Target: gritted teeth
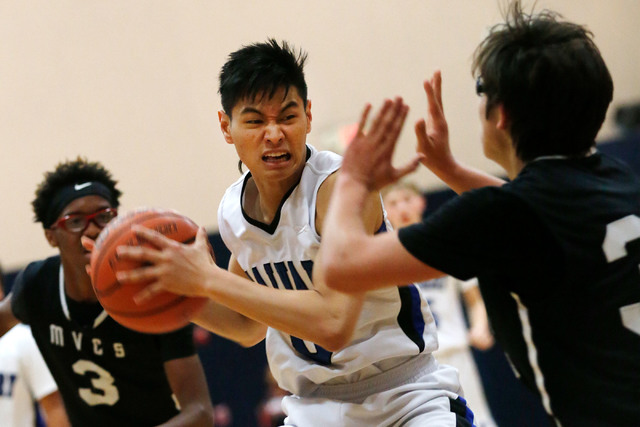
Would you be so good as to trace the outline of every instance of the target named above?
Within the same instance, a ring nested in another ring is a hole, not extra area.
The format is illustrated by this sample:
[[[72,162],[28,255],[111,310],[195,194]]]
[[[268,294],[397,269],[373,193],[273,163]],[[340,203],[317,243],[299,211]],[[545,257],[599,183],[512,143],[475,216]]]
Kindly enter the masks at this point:
[[[263,155],[262,159],[265,161],[286,160],[290,159],[291,155],[289,153],[285,152],[280,152],[282,153],[271,153]]]

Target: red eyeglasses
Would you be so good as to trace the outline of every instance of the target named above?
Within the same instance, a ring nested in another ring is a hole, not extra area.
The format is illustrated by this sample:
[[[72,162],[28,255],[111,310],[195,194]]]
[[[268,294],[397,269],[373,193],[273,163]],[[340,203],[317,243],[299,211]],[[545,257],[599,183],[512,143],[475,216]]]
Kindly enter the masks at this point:
[[[94,222],[98,227],[102,228],[106,226],[111,220],[117,216],[117,209],[113,208],[106,208],[91,214],[86,215],[78,214],[66,215],[51,226],[51,229],[58,227],[70,232],[79,233],[84,231],[88,226],[90,222]]]

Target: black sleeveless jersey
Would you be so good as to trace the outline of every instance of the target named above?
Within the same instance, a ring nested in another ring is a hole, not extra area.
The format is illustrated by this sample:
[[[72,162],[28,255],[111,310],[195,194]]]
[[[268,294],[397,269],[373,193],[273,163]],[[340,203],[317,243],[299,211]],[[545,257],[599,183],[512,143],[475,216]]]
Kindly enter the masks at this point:
[[[640,180],[624,164],[597,153],[581,159],[549,158],[536,160],[528,164],[514,181],[501,187],[483,188],[465,193],[442,207],[422,223],[399,231],[400,241],[411,253],[429,265],[461,279],[478,278],[493,330],[521,379],[539,394],[546,409],[564,426],[640,426]]]
[[[136,332],[121,326],[103,312],[97,303],[85,308],[100,314],[96,317],[91,315],[86,323],[72,318],[74,302],[65,297],[59,257],[55,256],[42,261],[31,263],[17,277],[13,287],[11,301],[14,315],[24,323],[29,324],[38,346],[58,386],[71,422],[75,426],[154,426],[166,421],[179,413],[164,370],[164,362],[193,355],[195,350],[190,326],[169,334],[155,335]]]

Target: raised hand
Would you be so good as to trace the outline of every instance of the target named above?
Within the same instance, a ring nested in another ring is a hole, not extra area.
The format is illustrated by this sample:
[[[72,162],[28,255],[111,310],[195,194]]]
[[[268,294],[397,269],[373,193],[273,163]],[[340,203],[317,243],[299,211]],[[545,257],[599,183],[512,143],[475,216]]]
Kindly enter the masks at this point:
[[[372,105],[366,105],[361,116],[357,134],[347,148],[341,169],[341,174],[346,175],[364,184],[369,191],[378,190],[387,185],[414,171],[419,164],[419,156],[400,168],[395,168],[392,164],[392,156],[401,130],[408,112],[408,107],[404,103],[399,97],[394,100],[385,100],[378,113],[365,134],[365,128]]]
[[[455,161],[450,149],[448,126],[444,114],[441,90],[441,71],[435,71],[431,79],[425,80],[423,84],[427,99],[427,114],[426,119],[422,119],[417,122],[415,126],[415,131],[417,139],[417,146],[416,151],[422,155],[421,162],[430,169],[437,174],[441,171],[451,166]]]

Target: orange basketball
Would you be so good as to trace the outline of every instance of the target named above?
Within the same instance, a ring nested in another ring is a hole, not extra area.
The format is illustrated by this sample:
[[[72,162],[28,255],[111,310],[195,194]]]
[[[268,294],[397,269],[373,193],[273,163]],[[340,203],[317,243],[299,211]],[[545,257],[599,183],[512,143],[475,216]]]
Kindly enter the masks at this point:
[[[163,292],[140,304],[136,303],[133,297],[149,283],[122,284],[116,280],[116,272],[129,270],[141,267],[140,263],[122,260],[117,257],[116,250],[118,246],[150,245],[149,243],[141,242],[131,229],[132,225],[137,224],[153,229],[174,240],[184,243],[192,243],[195,239],[198,227],[192,220],[174,211],[162,209],[138,209],[111,221],[101,232],[96,242],[90,259],[92,284],[98,299],[105,310],[114,320],[126,327],[140,332],[151,333],[162,333],[174,331],[188,324],[195,313],[201,309],[207,298],[181,296],[168,292]]]

